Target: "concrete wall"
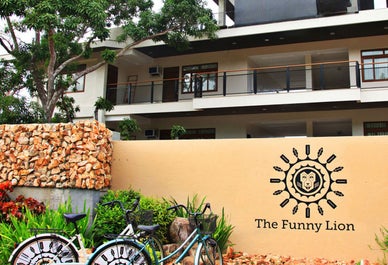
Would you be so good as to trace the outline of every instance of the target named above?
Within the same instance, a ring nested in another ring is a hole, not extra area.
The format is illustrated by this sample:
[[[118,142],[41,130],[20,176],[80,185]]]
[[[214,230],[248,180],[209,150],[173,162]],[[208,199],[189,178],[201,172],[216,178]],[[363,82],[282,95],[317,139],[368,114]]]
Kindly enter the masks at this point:
[[[307,138],[208,140],[140,141],[114,142],[114,149],[112,169],[112,189],[123,189],[134,188],[146,195],[161,198],[173,198],[182,203],[197,194],[200,198],[205,197],[212,205],[213,211],[220,213],[223,206],[230,222],[235,228],[231,239],[236,249],[250,253],[273,254],[355,260],[366,258],[372,260],[382,257],[382,252],[375,250],[377,246],[374,239],[381,226],[387,227],[388,214],[387,207],[388,192],[387,177],[388,137],[351,137],[327,138]],[[309,186],[305,179],[313,179],[314,186]]]

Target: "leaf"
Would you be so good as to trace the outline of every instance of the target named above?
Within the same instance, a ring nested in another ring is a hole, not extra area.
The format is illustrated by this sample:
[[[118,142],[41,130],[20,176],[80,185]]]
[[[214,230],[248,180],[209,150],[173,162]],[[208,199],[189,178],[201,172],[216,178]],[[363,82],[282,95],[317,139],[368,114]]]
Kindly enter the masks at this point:
[[[321,156],[323,152],[323,148],[320,148],[318,152],[318,155],[316,156],[320,157]]]
[[[298,158],[298,151],[294,148],[293,147],[293,152],[294,156]]]
[[[298,205],[296,205],[293,209],[292,213],[295,214],[297,213],[298,209]]]
[[[274,192],[273,195],[278,195],[282,193],[284,191],[282,190],[278,190]]]
[[[277,171],[282,172],[284,171],[279,167],[277,166],[272,167]]]
[[[322,216],[324,212],[321,206],[318,205],[318,211]]]
[[[344,167],[338,167],[334,169],[333,172],[337,172],[341,171]]]
[[[334,192],[336,195],[341,197],[345,195],[341,192],[339,191],[334,191]]]

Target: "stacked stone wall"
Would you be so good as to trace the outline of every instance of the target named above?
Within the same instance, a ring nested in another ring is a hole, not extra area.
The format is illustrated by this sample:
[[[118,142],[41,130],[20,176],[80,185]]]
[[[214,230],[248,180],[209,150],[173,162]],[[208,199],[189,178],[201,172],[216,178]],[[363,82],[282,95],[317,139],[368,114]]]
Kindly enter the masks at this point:
[[[112,144],[111,139],[112,133],[102,124],[95,121],[81,121],[74,124],[70,123],[64,124],[46,124],[0,125],[0,182],[10,180],[14,186],[25,187],[60,188],[72,188],[98,190],[102,190],[110,186],[111,178]]]

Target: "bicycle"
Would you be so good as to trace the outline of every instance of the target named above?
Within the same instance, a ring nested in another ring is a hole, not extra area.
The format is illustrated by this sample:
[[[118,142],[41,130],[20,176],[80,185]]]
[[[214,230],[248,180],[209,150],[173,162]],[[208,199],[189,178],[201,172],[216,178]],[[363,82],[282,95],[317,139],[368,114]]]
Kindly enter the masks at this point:
[[[84,246],[82,236],[77,225],[77,221],[81,220],[87,215],[82,213],[78,214],[70,213],[72,214],[63,214],[66,221],[74,225],[76,232],[74,236],[68,238],[60,234],[61,230],[59,229],[33,229],[35,235],[25,240],[17,246],[10,256],[9,261],[12,265],[19,265],[68,264],[66,265],[73,264],[89,264],[87,259],[91,256],[87,252]],[[118,201],[114,201],[102,204],[103,205],[112,205],[118,203],[123,211],[125,220],[127,225],[117,237],[140,237],[140,232],[136,234],[135,233],[134,213],[139,204],[140,198],[136,198],[132,206],[132,209],[125,209],[122,203]],[[148,226],[137,225],[137,229],[149,229]],[[152,226],[152,229],[157,229],[157,226]],[[76,243],[78,244],[79,248],[77,248]],[[161,243],[159,248],[162,249]]]
[[[155,237],[148,237],[142,242],[132,239],[127,239],[123,238],[115,239],[105,244],[95,251],[90,258],[89,264],[101,265],[104,264],[120,264],[143,265],[149,265],[153,264],[158,265],[172,258],[176,257],[174,264],[179,264],[187,255],[192,248],[198,244],[194,258],[194,265],[223,265],[221,250],[216,241],[211,236],[215,229],[217,216],[213,214],[205,215],[205,211],[211,207],[208,202],[202,212],[189,212],[186,206],[180,204],[170,207],[169,210],[176,210],[181,207],[186,211],[189,216],[189,222],[194,227],[193,231],[183,243],[181,243],[177,249],[171,253],[161,258],[158,257],[155,245]],[[150,226],[147,230],[143,230],[144,233],[154,233],[157,227]]]
[[[9,261],[12,265],[32,265],[55,264],[78,264],[79,260],[84,261],[87,257],[86,249],[84,246],[82,238],[77,225],[77,221],[81,220],[87,215],[83,213],[77,214],[72,213],[63,215],[67,222],[71,222],[75,226],[76,234],[70,238],[65,237],[59,233],[63,232],[59,229],[32,229],[35,235],[25,240],[17,246],[10,256]],[[79,248],[76,247],[75,242],[78,242]],[[41,232],[48,232],[46,233],[39,233]]]

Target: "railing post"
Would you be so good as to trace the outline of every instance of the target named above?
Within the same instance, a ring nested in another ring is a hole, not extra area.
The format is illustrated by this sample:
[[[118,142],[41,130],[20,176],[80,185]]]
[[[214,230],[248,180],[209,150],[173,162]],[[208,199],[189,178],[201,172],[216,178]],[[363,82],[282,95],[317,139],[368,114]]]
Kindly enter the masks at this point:
[[[176,101],[179,101],[179,80],[174,80],[175,94]]]
[[[153,103],[154,101],[154,81],[152,81],[151,84],[151,95],[150,102]]]
[[[286,71],[286,89],[288,93],[290,89],[290,70],[289,66],[287,66]]]
[[[254,94],[257,94],[258,88],[257,79],[258,79],[257,75],[257,71],[256,68],[253,72],[253,82]]]
[[[226,96],[226,89],[227,85],[226,87],[227,83],[226,85],[227,79],[226,72],[224,72],[223,75],[223,96]]]
[[[321,64],[320,67],[320,89],[324,89],[325,87],[324,71],[324,65]]]
[[[128,102],[126,103],[131,104],[131,93],[132,95],[131,83],[129,83],[127,89],[128,89],[127,93],[128,97]]]
[[[358,61],[356,61],[356,84],[358,88],[361,88],[361,80],[360,69],[360,65]]]
[[[201,98],[202,96],[202,79],[201,75],[197,74],[196,74],[194,78],[194,96],[197,98]]]

